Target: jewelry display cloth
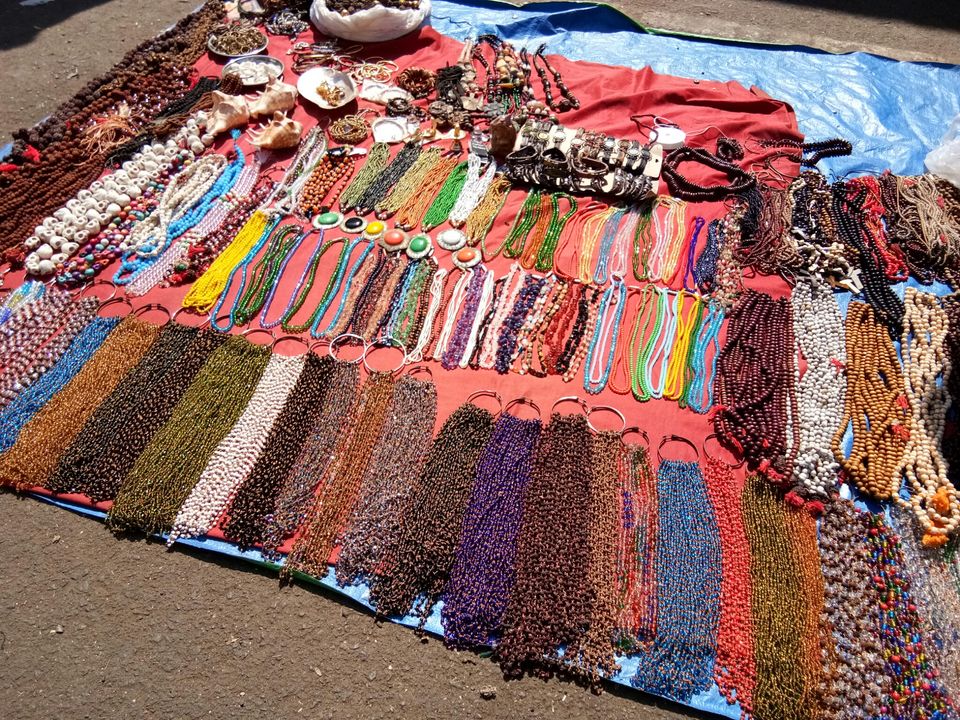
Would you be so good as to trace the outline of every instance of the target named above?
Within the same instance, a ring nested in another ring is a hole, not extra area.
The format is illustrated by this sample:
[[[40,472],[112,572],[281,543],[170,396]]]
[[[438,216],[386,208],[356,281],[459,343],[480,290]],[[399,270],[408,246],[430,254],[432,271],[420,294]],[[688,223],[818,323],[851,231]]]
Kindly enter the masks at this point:
[[[809,109],[820,92],[834,105],[834,92],[843,99],[848,91],[823,79],[839,72],[854,86],[872,83],[868,69],[881,58],[856,59],[796,49],[786,50],[645,34],[610,8],[562,3],[517,7],[477,0],[457,5],[439,0],[434,5],[433,26],[398,41],[365,47],[362,57],[385,57],[405,66],[439,67],[455,60],[462,48],[458,39],[491,30],[520,45],[534,46],[547,40],[551,63],[562,73],[566,85],[581,99],[581,109],[562,114],[561,122],[626,138],[646,139],[630,117],[637,114],[661,115],[690,133],[692,145],[715,149],[717,130],[694,134],[711,126],[740,141],[746,152],[744,167],[758,170],[772,153],[756,144],[758,140],[802,140],[801,128],[817,139],[842,135],[851,139],[860,154],[853,160],[832,160],[831,169],[891,168],[898,172],[920,172],[915,156],[902,154],[907,146],[921,158],[932,140],[934,123],[927,109],[910,118],[911,108],[904,107],[902,127],[890,120],[889,106],[898,100],[894,85],[877,86],[866,98],[865,122],[854,123],[849,105],[841,99],[834,124]],[[663,399],[642,403],[608,389],[593,397],[583,391],[582,370],[570,384],[554,376],[542,379],[487,370],[445,370],[431,362],[438,391],[437,428],[475,389],[495,390],[507,401],[523,395],[537,402],[546,419],[556,398],[573,394],[619,409],[630,424],[645,429],[655,445],[663,434],[679,434],[700,446],[713,428],[707,418]],[[275,317],[286,303],[315,243],[314,235],[302,244],[282,277],[271,317]],[[177,541],[268,565],[256,550],[241,550],[214,531],[206,539]],[[526,194],[515,188],[488,237],[489,248],[500,246]],[[691,698],[692,707],[733,718],[740,716],[737,705],[728,705],[715,688]],[[947,87],[960,90],[958,69],[921,65],[918,71],[943,73],[943,86],[918,85],[933,95],[932,104],[945,109],[947,101],[939,96]],[[83,495],[52,497],[40,491],[36,495],[61,506],[102,517],[110,503],[91,505]],[[358,110],[355,103],[333,114],[300,103],[292,116],[309,127]],[[136,303],[159,302],[176,309],[187,287],[153,290]],[[780,76],[802,59],[819,67],[818,75],[805,71],[808,96],[797,91],[797,72],[788,81]],[[270,54],[286,63],[285,82],[297,81],[290,67],[289,39],[271,37]],[[688,206],[687,237],[695,214],[709,221],[724,214],[722,202]],[[745,285],[777,296],[789,290],[780,278],[752,276]],[[318,582],[367,605],[366,587],[337,588],[332,572]],[[328,252],[307,306],[318,298],[336,258]],[[273,154],[266,169],[278,179],[291,154]],[[613,681],[628,686],[637,662],[622,658],[622,671]],[[197,65],[200,74],[219,74],[222,65],[204,57]],[[684,166],[691,179],[706,183],[725,182],[723,176],[702,175]],[[797,174],[797,164],[779,159],[774,167],[786,177]],[[512,261],[500,257],[486,266],[505,276]],[[425,628],[441,635],[438,607]],[[617,419],[608,414],[594,418],[598,426],[615,427]],[[630,301],[623,326],[631,329],[636,300]],[[449,253],[437,249],[441,266],[451,269]],[[768,95],[767,91],[789,100],[800,110],[800,128],[792,105]],[[229,140],[221,135],[215,149],[225,153]],[[908,121],[914,135],[897,135]],[[537,77],[533,78],[535,94],[543,97]],[[419,620],[409,617],[397,621],[414,626]],[[707,78],[726,76],[738,79],[721,82]],[[944,118],[953,117],[955,110],[944,110]],[[702,232],[698,253],[707,238]],[[691,451],[679,449],[686,460]],[[299,39],[310,39],[310,30]]]

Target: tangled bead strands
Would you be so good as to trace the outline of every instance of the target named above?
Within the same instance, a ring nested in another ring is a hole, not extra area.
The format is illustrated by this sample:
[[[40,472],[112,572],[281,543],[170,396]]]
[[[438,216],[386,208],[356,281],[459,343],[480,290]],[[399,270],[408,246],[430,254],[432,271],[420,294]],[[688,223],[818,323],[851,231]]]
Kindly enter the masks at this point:
[[[134,531],[149,533],[170,530],[179,509],[197,481],[211,455],[243,412],[268,361],[269,352],[266,348],[252,344],[241,336],[232,336],[212,354],[177,404],[165,425],[155,435],[137,460],[120,488],[106,521],[113,532]]]
[[[44,486],[56,469],[58,459],[69,446],[104,399],[108,397],[127,372],[138,363],[159,334],[159,328],[134,316],[127,316],[101,345],[84,366],[22,429],[16,443],[0,459],[0,480],[21,489],[31,486]]]
[[[178,511],[167,541],[168,547],[181,537],[195,537],[206,534],[214,525],[238,488],[249,475],[266,444],[268,433],[275,423],[305,364],[304,357],[287,357],[274,354],[270,358],[248,404],[235,424],[214,451],[194,487]]]
[[[356,214],[361,216],[370,214],[382,201],[385,197],[421,156],[421,146],[416,142],[411,142],[406,144],[388,165],[374,179],[355,203],[353,209]]]
[[[383,562],[392,572],[372,577],[370,588],[371,599],[380,615],[387,616],[404,614],[412,609],[425,621],[446,584],[452,567],[465,511],[473,488],[476,466],[493,430],[494,418],[489,412],[468,401],[459,407],[445,422],[435,440],[422,472],[412,488],[410,501],[402,513],[401,531],[396,546],[388,548]],[[414,602],[421,596],[423,601],[414,609]]]
[[[522,496],[530,476],[534,450],[541,432],[541,420],[525,420],[504,412],[498,419],[478,464],[473,490],[466,511],[456,556],[444,594],[442,616],[445,643],[450,647],[465,648],[487,645],[499,631],[515,578],[516,541],[522,518]]]
[[[347,213],[355,209],[357,204],[366,191],[387,165],[387,161],[389,157],[389,144],[380,142],[373,145],[370,150],[363,166],[347,187],[340,193],[339,204],[342,212]]]

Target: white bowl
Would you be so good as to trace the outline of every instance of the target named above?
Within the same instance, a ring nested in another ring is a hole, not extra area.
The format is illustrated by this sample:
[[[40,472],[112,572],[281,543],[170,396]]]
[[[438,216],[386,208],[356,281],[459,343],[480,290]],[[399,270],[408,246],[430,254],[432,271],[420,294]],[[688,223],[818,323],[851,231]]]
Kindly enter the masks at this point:
[[[323,109],[331,110],[344,106],[355,98],[357,93],[355,85],[348,74],[325,67],[315,67],[306,71],[298,80],[297,89],[300,95]],[[343,90],[343,98],[333,105],[318,94],[317,89],[322,83],[327,83]]]
[[[379,5],[345,16],[328,9],[324,0],[314,0],[311,6],[310,15],[311,21],[322,33],[357,42],[381,42],[395,39],[416,30],[430,14],[431,6],[430,0],[421,0],[419,8],[414,10],[390,8]]]

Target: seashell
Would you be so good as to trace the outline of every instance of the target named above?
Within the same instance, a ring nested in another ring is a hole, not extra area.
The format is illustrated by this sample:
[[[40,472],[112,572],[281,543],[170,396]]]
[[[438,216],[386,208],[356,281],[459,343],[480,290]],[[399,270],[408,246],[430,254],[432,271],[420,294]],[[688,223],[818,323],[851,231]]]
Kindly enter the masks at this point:
[[[212,94],[214,101],[214,106],[208,119],[206,125],[207,132],[214,135],[244,125],[249,121],[250,113],[247,102],[243,97],[228,95],[215,90]]]
[[[276,150],[295,147],[299,143],[303,128],[302,124],[288,117],[282,112],[276,111],[267,125],[261,125],[261,130],[250,130],[251,143],[258,148]]]
[[[292,85],[284,83],[277,79],[272,79],[256,99],[249,104],[249,111],[251,116],[271,116],[277,112],[285,112],[294,108],[298,94],[297,88]]]

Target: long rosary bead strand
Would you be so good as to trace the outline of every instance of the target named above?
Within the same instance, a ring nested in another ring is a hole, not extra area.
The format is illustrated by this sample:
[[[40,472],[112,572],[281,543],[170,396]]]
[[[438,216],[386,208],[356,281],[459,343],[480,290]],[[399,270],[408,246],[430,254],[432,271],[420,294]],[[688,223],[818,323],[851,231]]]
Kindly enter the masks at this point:
[[[274,354],[270,358],[248,404],[235,424],[214,451],[195,485],[178,511],[167,541],[168,547],[180,538],[190,538],[204,535],[211,529],[242,483],[248,477],[266,445],[267,438],[305,365],[304,357],[290,357]]]
[[[945,383],[951,401],[950,410],[951,421],[947,426],[945,440],[941,447],[948,465],[948,476],[956,487],[960,480],[960,449],[958,419],[960,415],[960,298],[944,298],[942,306],[948,317],[948,331],[945,340],[945,352],[951,366],[951,372]]]
[[[615,645],[622,653],[634,653],[655,637],[657,591],[655,565],[658,520],[656,474],[651,467],[648,449],[640,445],[626,444],[624,457],[620,469],[621,495],[620,521],[621,525],[618,546],[618,601],[620,612],[614,636]]]
[[[583,577],[589,574],[591,557],[591,516],[590,473],[595,461],[589,427],[584,415],[563,415],[555,411],[539,442],[530,479],[523,497],[523,522],[517,541],[516,581],[503,621],[505,632],[496,649],[498,662],[507,677],[519,677],[526,673],[536,677],[548,678],[562,665],[558,652],[561,647],[573,648],[592,621],[590,588]],[[577,668],[564,662],[565,668],[577,672]]]
[[[872,611],[883,618],[880,639],[885,667],[890,681],[884,685],[884,705],[897,711],[894,717],[913,718],[946,717],[952,705],[946,689],[939,679],[939,670],[932,663],[932,656],[925,651],[931,640],[924,632],[924,622],[920,614],[920,607],[914,602],[911,578],[907,573],[899,536],[893,532],[882,514],[868,514],[868,531],[865,538],[872,581],[864,591],[872,594],[876,608]]]
[[[960,599],[951,565],[942,548],[926,548],[922,543],[923,530],[917,526],[911,513],[904,508],[896,505],[891,508],[890,516],[891,526],[899,535],[905,564],[910,570],[912,578],[911,590],[913,599],[926,622],[924,630],[928,633],[933,641],[926,644],[925,651],[933,660],[940,674],[939,678],[946,687],[952,697],[957,697],[960,691]],[[870,583],[869,577],[860,587],[867,587]],[[861,536],[861,540],[867,536],[865,531]]]
[[[264,517],[266,527],[264,531],[263,550],[264,556],[274,560],[279,557],[278,550],[287,538],[293,535],[303,522],[310,508],[317,486],[333,456],[333,449],[347,420],[352,414],[359,383],[358,364],[345,362],[335,362],[330,372],[330,377],[316,421],[305,437],[301,448],[292,467],[283,481],[270,514]]]
[[[494,222],[505,204],[512,186],[511,181],[502,175],[496,175],[481,200],[469,214],[463,225],[464,232],[467,236],[468,244],[472,246],[482,245],[491,229]]]
[[[115,317],[95,317],[87,326],[83,328],[57,363],[35,383],[21,393],[0,411],[0,451],[5,451],[14,445],[22,429],[34,415],[44,407],[46,403],[71,381],[107,338],[121,320]]]
[[[721,546],[722,570],[720,601],[720,616],[717,635],[717,652],[713,679],[729,704],[737,702],[744,713],[752,714],[752,699],[755,677],[751,597],[750,549],[745,530],[742,507],[743,481],[729,464],[713,456],[707,455],[704,461],[705,484],[716,514]]]
[[[806,362],[806,369],[802,376],[796,363],[797,424],[799,428],[800,442],[792,469],[791,484],[805,496],[824,500],[835,492],[839,467],[830,449],[831,441],[841,424],[846,397],[846,379],[844,372],[847,360],[843,323],[839,308],[830,288],[813,278],[798,280],[792,292],[794,330],[799,350]]]
[[[905,477],[910,493],[909,505],[924,531],[922,542],[929,546],[945,545],[960,523],[960,502],[956,488],[947,476],[947,465],[941,450],[949,399],[947,387],[952,368],[945,351],[945,343],[948,330],[948,318],[934,295],[907,288],[901,352],[903,359],[905,392],[911,408],[909,434],[900,464],[899,475]]]
[[[347,213],[355,209],[357,203],[366,191],[386,166],[389,155],[389,144],[381,142],[377,142],[371,147],[364,165],[350,183],[341,193],[339,199],[339,204],[342,212]]]
[[[533,454],[542,429],[541,420],[525,420],[504,412],[498,419],[478,464],[473,490],[466,511],[455,559],[443,597],[442,617],[445,643],[450,647],[469,648],[486,645],[499,632],[515,579],[516,542],[522,518],[523,494],[532,470]]]
[[[686,702],[695,694],[707,689],[712,684],[716,649],[722,573],[720,541],[715,513],[708,498],[703,476],[696,462],[663,460],[658,470],[657,493],[659,502],[656,559],[657,595],[657,632],[648,652],[640,656],[637,672],[631,681],[635,687]]]
[[[114,532],[137,531],[149,534],[169,530],[179,509],[194,486],[213,452],[235,423],[249,400],[268,361],[269,351],[238,336],[232,336],[215,350],[177,404],[166,423],[155,435],[136,461],[120,489],[107,518],[108,525]]]
[[[722,443],[746,459],[752,469],[757,469],[775,483],[782,483],[790,466],[790,454],[796,449],[796,423],[791,431],[790,420],[796,418],[794,383],[795,379],[795,350],[790,302],[784,299],[777,300],[750,289],[740,300],[730,315],[726,342],[720,354],[717,369],[717,402],[714,419],[715,429]]]
[[[84,492],[88,478],[86,469],[91,458],[98,457],[129,411],[130,401],[144,384],[158,382],[162,375],[188,347],[196,331],[174,323],[167,323],[140,362],[126,374],[110,395],[103,401],[59,460],[58,466],[47,483],[47,488],[56,493]]]
[[[269,515],[273,510],[280,487],[296,460],[296,453],[315,424],[323,406],[335,361],[329,357],[309,354],[305,366],[268,435],[261,453],[251,471],[238,488],[221,523],[224,536],[244,547],[250,547],[263,542]]]
[[[58,459],[75,438],[103,400],[107,398],[126,373],[137,364],[155,340],[159,332],[159,327],[129,315],[122,321],[69,383],[24,425],[15,445],[0,457],[0,479],[21,489],[31,486],[45,485],[57,466]]]
[[[811,687],[804,642],[807,591],[800,568],[801,555],[817,553],[815,544],[810,546],[791,536],[790,516],[811,526],[815,538],[814,519],[804,510],[791,509],[783,500],[777,490],[759,476],[749,476],[743,492],[743,513],[745,530],[750,544],[751,604],[753,623],[756,682],[752,698],[754,717],[812,720],[817,716],[816,706],[808,700],[819,686],[819,680]],[[820,657],[814,659],[819,669]]]
[[[821,715],[825,718],[852,718],[860,720],[883,717],[883,697],[889,683],[880,642],[880,615],[876,611],[868,589],[873,583],[873,574],[869,566],[865,541],[868,533],[868,525],[864,514],[857,511],[849,500],[839,500],[824,514],[819,527],[819,543],[825,592],[824,621],[831,634],[831,651],[825,655]]]
[[[371,459],[355,505],[342,536],[342,543],[337,565],[337,581],[341,586],[369,580],[375,576],[389,575],[395,569],[385,562],[400,541],[404,510],[409,504],[415,481],[421,474],[430,449],[437,408],[437,390],[431,379],[427,381],[406,374],[397,381],[391,413],[386,422],[377,452]]]
[[[374,576],[370,585],[370,597],[378,613],[383,616],[402,615],[413,609],[425,621],[446,585],[453,565],[464,516],[473,487],[477,464],[493,430],[494,418],[488,411],[468,402],[459,407],[444,423],[434,442],[422,472],[412,488],[410,502],[403,510],[400,537],[394,547],[388,550],[383,562],[392,572]],[[414,603],[420,596],[424,599],[414,608]]]
[[[847,480],[868,496],[879,499],[889,499],[898,493],[900,482],[899,470],[908,438],[912,413],[896,351],[885,327],[878,322],[872,306],[852,301],[848,308],[846,321],[847,385],[846,401],[840,425],[831,442],[831,449]],[[849,457],[843,452],[842,441],[848,426],[852,426],[853,441]]]
[[[320,161],[312,170],[297,199],[297,209],[299,213],[309,218],[319,213],[329,195],[341,182],[350,178],[354,170],[355,160],[348,147],[339,147],[329,149]]]
[[[378,372],[370,375],[364,383],[353,415],[346,425],[347,429],[334,452],[333,459],[320,482],[320,489],[313,506],[284,566],[284,573],[295,571],[318,577],[326,577],[328,570],[328,562],[337,537],[353,506],[364,474],[376,447],[391,407],[396,383],[389,373]]]

